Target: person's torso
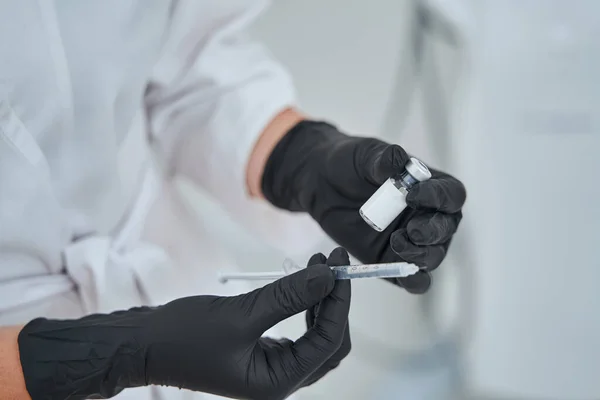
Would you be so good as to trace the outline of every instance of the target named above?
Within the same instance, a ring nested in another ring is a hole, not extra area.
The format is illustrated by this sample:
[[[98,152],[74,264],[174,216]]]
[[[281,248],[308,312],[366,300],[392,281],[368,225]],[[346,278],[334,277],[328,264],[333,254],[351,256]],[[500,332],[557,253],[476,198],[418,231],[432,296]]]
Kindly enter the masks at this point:
[[[158,57],[170,15],[170,1],[53,2],[24,0],[3,3],[0,14],[0,281],[58,272],[61,267],[61,249],[75,238],[92,233],[106,233],[115,228],[139,186],[139,177],[144,161],[145,132],[143,98],[147,80]]]

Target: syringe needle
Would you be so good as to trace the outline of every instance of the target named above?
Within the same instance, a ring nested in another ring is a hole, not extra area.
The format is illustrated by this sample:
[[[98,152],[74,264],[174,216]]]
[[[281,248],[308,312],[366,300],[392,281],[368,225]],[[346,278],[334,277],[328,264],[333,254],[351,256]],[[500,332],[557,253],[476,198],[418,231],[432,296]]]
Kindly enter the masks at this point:
[[[272,271],[270,272],[249,272],[243,273],[221,274],[219,276],[219,280],[221,283],[225,283],[230,280],[277,280],[287,275],[284,271]]]

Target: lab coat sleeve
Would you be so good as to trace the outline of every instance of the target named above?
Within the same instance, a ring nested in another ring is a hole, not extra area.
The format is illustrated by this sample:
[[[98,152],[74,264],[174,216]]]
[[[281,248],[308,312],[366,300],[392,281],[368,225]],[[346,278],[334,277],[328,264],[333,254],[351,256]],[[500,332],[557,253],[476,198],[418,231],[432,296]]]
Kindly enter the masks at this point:
[[[167,172],[184,175],[203,188],[238,222],[280,250],[300,254],[312,247],[322,235],[314,223],[305,216],[291,215],[249,197],[246,187],[246,166],[254,145],[265,127],[280,111],[295,104],[295,90],[291,79],[284,67],[274,60],[266,48],[249,37],[247,28],[267,6],[267,1],[253,0],[206,0],[180,2],[175,4],[169,30],[160,59],[155,68],[146,96],[147,112],[152,143]]]

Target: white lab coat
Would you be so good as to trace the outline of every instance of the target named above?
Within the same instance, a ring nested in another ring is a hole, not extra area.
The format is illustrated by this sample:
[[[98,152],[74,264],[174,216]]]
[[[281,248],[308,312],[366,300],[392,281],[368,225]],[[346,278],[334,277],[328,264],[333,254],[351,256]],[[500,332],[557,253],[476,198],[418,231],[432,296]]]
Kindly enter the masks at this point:
[[[294,91],[288,74],[270,56],[265,49],[249,40],[244,30],[266,4],[255,0],[152,1],[112,0],[98,2],[25,0],[0,2],[0,325],[24,323],[37,316],[75,318],[88,313],[123,309],[143,303],[159,304],[176,297],[194,294],[232,294],[249,289],[243,285],[222,286],[216,282],[216,269],[234,267],[201,224],[195,223],[173,188],[172,176],[183,175],[204,188],[240,222],[278,243],[298,243],[294,228],[285,229],[292,218],[247,198],[245,183],[245,167],[252,148],[263,128],[280,111],[294,103]],[[120,398],[145,399],[152,392],[173,398],[210,398],[204,395],[163,388],[144,388],[124,391]]]
[[[474,398],[588,400],[600,398],[600,289],[600,263],[597,252],[600,241],[600,193],[598,186],[600,135],[600,56],[598,15],[600,4],[596,1],[505,0],[501,1],[423,0],[426,42],[421,63],[425,116],[438,151],[438,163],[464,180],[469,192],[463,223],[452,253],[458,262],[459,328],[462,332],[459,358],[466,388]]]

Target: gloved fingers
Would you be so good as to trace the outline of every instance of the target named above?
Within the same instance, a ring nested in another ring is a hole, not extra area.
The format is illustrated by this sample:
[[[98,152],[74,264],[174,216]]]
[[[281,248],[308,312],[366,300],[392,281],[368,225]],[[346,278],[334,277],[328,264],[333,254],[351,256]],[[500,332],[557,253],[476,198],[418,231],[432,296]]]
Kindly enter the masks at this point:
[[[312,374],[303,382],[302,386],[305,387],[311,385],[319,380],[331,371],[339,366],[344,358],[347,357],[351,350],[351,344],[349,330],[349,324],[347,324],[346,329],[344,341],[340,349]]]
[[[329,359],[326,363],[327,365],[336,364],[336,366],[346,357],[348,356],[351,350],[352,346],[350,334],[349,324],[347,324],[344,332],[344,336],[341,344],[339,348]],[[308,329],[312,328],[315,324],[318,315],[319,309],[314,309],[306,313],[306,321]]]
[[[412,294],[422,294],[428,291],[431,286],[432,282],[431,276],[429,272],[424,270],[419,270],[416,274],[403,278],[397,278],[396,283],[407,291]]]
[[[317,253],[313,255],[312,255],[307,264],[307,268],[312,266],[322,264],[326,264],[327,260],[327,258],[321,253]]]
[[[314,325],[301,337],[294,343],[293,347],[294,367],[289,369],[299,375],[296,378],[302,382],[317,371],[338,353],[347,334],[349,301],[341,301],[328,298],[328,300],[324,300],[320,307],[314,321]],[[349,352],[350,346],[349,344],[345,347],[345,351]],[[345,357],[346,354],[341,354]]]
[[[331,252],[329,256],[326,260],[326,264],[329,266],[342,266],[350,264],[349,255],[345,249],[341,247],[337,247]]]
[[[339,366],[339,362],[338,361],[337,365],[330,364],[328,363],[322,366],[305,380],[302,384],[302,387],[307,387],[317,382],[322,378],[328,373]]]
[[[336,367],[351,351],[351,342],[349,328],[349,323],[347,323],[345,328],[343,341],[338,350],[333,357],[329,359],[326,365],[332,366],[334,363]],[[351,280],[337,280],[335,284],[334,288],[328,297],[333,297],[343,301],[350,303],[351,295]],[[327,266],[339,266],[350,265],[349,253],[341,247],[337,247],[330,254],[327,260]],[[325,372],[328,372],[331,368]]]
[[[395,253],[404,261],[415,264],[420,267],[426,268],[429,270],[433,270],[438,267],[446,256],[447,246],[443,244],[439,245],[418,246],[409,239],[406,230],[398,230],[393,232],[390,239],[390,246],[394,253]]]
[[[405,164],[409,161],[409,156],[403,148],[397,145],[391,145],[378,141],[374,142],[367,142],[361,147],[360,152],[364,154],[364,159],[359,155],[357,160],[365,160],[358,163],[364,165],[364,178],[371,183],[378,186],[385,182],[389,178],[405,170]]]
[[[307,328],[311,328],[314,324],[314,321],[320,305],[320,302],[314,306],[310,308],[306,311],[306,318]],[[327,258],[321,253],[316,253],[310,258],[307,264],[307,268],[311,268],[311,267],[319,265],[326,264]]]
[[[251,320],[249,325],[260,335],[276,324],[289,317],[313,307],[330,294],[335,284],[335,278],[330,268],[323,264],[319,264],[291,274],[246,295],[245,300],[251,304],[250,311],[248,315]]]
[[[412,243],[420,246],[427,245],[432,245],[443,244],[450,240],[457,229],[460,220],[460,216],[456,214],[446,214],[438,212],[426,212],[415,216],[408,221],[406,228],[408,237]]]
[[[338,350],[320,367],[306,379],[302,385],[303,387],[311,385],[320,379],[332,370],[338,367],[343,359],[347,357],[351,351],[352,347],[350,334],[349,323],[347,323],[345,328],[343,341]],[[307,317],[307,326],[313,327],[316,316],[314,312],[307,312],[306,319]],[[317,309],[316,313],[318,313]]]
[[[336,281],[334,288],[328,296],[321,301],[318,310],[315,314],[313,324],[304,335],[294,343],[294,356],[296,364],[292,370],[299,374],[298,379],[305,380],[313,374],[339,351],[347,336],[348,317],[351,297],[349,282]],[[345,251],[336,249],[333,253],[333,262],[342,262]],[[344,351],[350,351],[349,342]],[[308,270],[316,268],[321,266],[311,266]],[[337,354],[337,356],[345,356],[344,354]]]
[[[331,252],[329,258],[327,258],[321,253],[313,255],[308,263],[308,268],[314,266],[316,262],[320,262],[325,263],[329,266],[337,266],[348,265],[350,264],[349,255],[346,250],[341,247],[338,247]],[[334,288],[328,296],[335,296],[343,298],[351,298],[351,287],[350,280],[340,280],[335,282]],[[307,328],[311,328],[314,326],[316,318],[319,313],[319,309],[322,303],[322,302],[307,310],[306,317]],[[347,329],[348,333],[347,337],[349,343],[349,330]],[[344,340],[343,346],[346,340]]]
[[[263,336],[258,342],[258,346],[264,349],[269,349],[276,348],[282,351],[290,347],[293,343],[293,341],[287,338],[275,338]]]
[[[439,211],[446,213],[456,213],[461,210],[466,200],[466,190],[462,182],[451,176],[447,175],[441,177],[434,177],[426,181],[416,184],[409,192],[406,198],[407,205],[412,208],[419,209],[429,209]]]

